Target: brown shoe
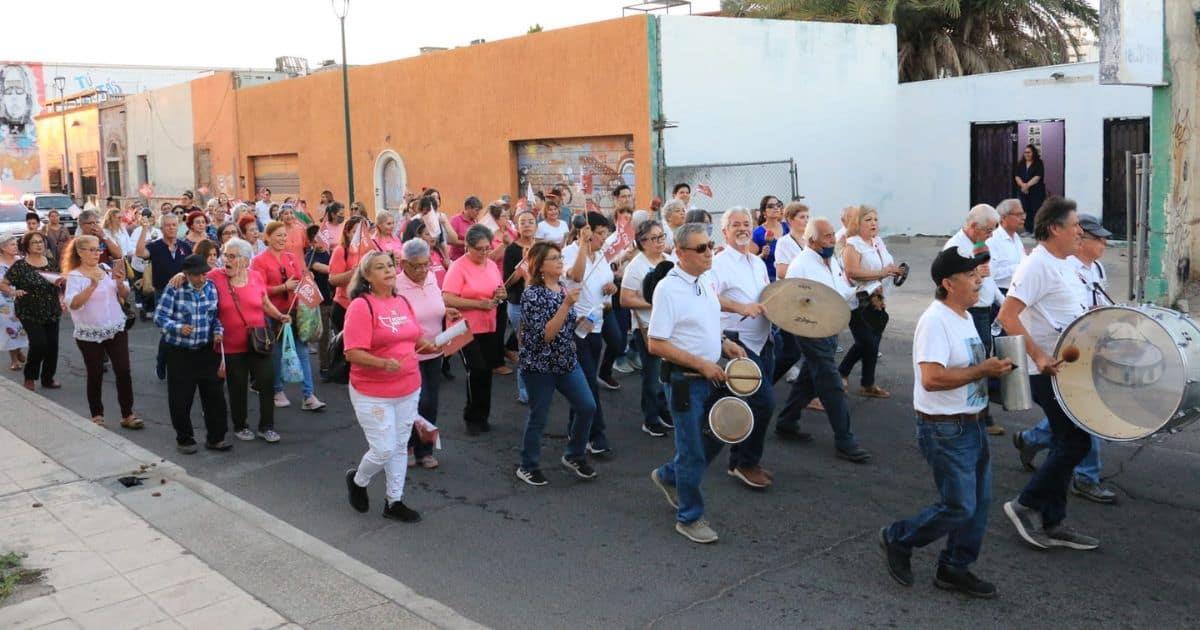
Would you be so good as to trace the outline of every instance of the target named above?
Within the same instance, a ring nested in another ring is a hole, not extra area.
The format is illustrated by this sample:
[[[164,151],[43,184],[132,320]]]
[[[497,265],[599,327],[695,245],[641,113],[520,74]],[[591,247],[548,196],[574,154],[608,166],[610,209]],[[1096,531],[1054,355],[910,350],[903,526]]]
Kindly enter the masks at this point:
[[[868,387],[864,387],[860,389],[859,394],[866,397],[878,398],[882,399],[891,398],[891,393],[876,385],[873,385]]]
[[[729,475],[738,479],[749,487],[756,489],[762,489],[770,486],[772,482],[762,471],[760,467],[756,466],[752,468],[736,468],[728,470]]]
[[[24,388],[30,391],[35,391],[35,381],[31,380],[26,380],[22,383]]]
[[[497,375],[509,375],[513,373],[513,370],[507,366],[503,365],[493,369],[493,373]]]
[[[986,427],[986,431],[989,435],[994,436],[1000,436],[1006,433],[1005,429],[1002,426],[994,424]]]

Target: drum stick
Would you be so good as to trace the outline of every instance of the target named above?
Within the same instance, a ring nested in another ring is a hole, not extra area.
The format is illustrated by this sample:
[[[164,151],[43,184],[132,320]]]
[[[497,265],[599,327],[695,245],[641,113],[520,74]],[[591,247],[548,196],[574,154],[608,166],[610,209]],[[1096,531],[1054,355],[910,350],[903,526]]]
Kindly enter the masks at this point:
[[[1076,345],[1066,345],[1061,352],[1061,358],[1053,364],[1053,367],[1057,368],[1066,363],[1075,363],[1080,357],[1080,351]]]
[[[760,304],[765,307],[767,303],[768,303],[781,293],[781,291],[776,291],[778,292],[774,293]],[[739,321],[744,321],[751,316],[747,315],[741,317]]]

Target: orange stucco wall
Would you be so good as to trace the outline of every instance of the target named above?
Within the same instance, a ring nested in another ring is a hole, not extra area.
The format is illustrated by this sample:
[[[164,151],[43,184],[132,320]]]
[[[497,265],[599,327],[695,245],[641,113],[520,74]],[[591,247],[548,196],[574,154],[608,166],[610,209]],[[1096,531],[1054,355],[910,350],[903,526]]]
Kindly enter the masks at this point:
[[[218,72],[211,76],[193,80],[191,86],[194,142],[197,148],[206,148],[210,151],[211,169],[208,194],[215,196],[223,192],[233,198],[239,195],[239,158],[237,138],[237,101],[238,91],[234,89],[234,78],[231,72]],[[207,182],[196,182],[199,187]]]
[[[81,184],[80,161],[84,154],[90,154],[97,167],[98,186],[103,179],[104,164],[99,158],[100,144],[99,113],[96,105],[86,105],[68,109],[65,114],[55,111],[48,111],[35,118],[39,142],[39,158],[43,166],[41,176],[41,190],[49,190],[49,170],[63,167],[63,116],[66,116],[67,143],[71,155],[70,165],[73,181],[70,188],[81,201]]]
[[[511,142],[523,140],[619,135],[633,135],[638,205],[648,205],[651,195],[651,166],[646,17],[637,16],[541,33],[380,64],[350,69],[350,88],[356,196],[374,212],[375,168],[379,153],[390,148],[403,159],[410,191],[433,185],[442,192],[446,210],[457,211],[466,195],[475,194],[487,201],[505,193],[517,195],[516,157]],[[244,184],[239,193],[253,196],[250,156],[298,153],[302,196],[314,204],[321,189],[331,189],[339,199],[346,199],[341,72],[325,71],[308,77],[237,90],[237,135]]]

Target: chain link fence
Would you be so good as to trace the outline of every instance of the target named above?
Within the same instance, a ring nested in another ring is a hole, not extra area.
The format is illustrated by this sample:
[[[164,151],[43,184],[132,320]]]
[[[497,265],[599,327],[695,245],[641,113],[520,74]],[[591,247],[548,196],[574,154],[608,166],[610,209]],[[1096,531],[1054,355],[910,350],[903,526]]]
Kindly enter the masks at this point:
[[[715,220],[722,212],[731,207],[742,206],[757,210],[761,198],[766,195],[774,195],[786,203],[799,197],[796,169],[794,159],[776,161],[672,166],[665,167],[665,193],[668,197],[676,184],[687,183],[692,189],[691,203],[697,208],[706,210],[713,214]]]

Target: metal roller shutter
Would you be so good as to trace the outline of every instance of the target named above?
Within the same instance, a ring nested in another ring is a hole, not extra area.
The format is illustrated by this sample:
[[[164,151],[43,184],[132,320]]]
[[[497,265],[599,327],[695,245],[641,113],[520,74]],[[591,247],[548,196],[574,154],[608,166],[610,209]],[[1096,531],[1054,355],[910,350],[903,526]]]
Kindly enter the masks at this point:
[[[255,181],[255,191],[264,187],[271,189],[273,195],[300,195],[300,184],[297,154],[280,154],[282,155],[259,156],[251,158]]]

